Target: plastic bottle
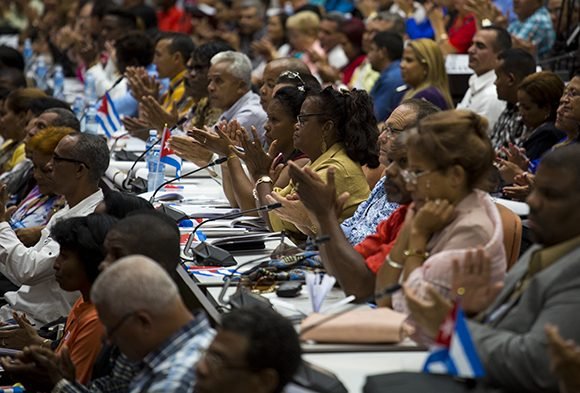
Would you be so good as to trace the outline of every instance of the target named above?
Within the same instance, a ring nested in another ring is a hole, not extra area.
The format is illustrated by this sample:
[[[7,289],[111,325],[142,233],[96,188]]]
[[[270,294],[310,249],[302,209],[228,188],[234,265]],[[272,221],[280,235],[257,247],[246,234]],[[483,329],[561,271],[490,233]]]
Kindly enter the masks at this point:
[[[24,40],[23,55],[25,63],[25,74],[28,74],[32,67],[34,59],[34,54],[32,46],[31,40],[32,39],[28,38]]]
[[[61,65],[56,65],[55,68],[53,78],[53,96],[61,100],[65,100],[64,91],[64,74],[63,69]]]
[[[84,132],[88,134],[94,134],[94,135],[98,134],[97,111],[97,109],[95,105],[90,105],[87,110],[87,112],[85,116],[85,119]]]
[[[148,191],[150,192],[154,191],[164,182],[165,178],[164,171],[165,173],[165,165],[159,161],[160,157],[160,148],[159,144],[156,144],[151,151],[151,153],[148,164]]]
[[[47,68],[45,60],[43,56],[39,56],[36,64],[36,68],[34,74],[35,83],[37,88],[44,91],[48,88],[47,82],[48,68]]]
[[[85,77],[85,84],[84,91],[85,101],[86,105],[92,105],[96,104],[97,97],[96,92],[96,88],[94,76],[91,74],[87,74]]]
[[[83,97],[79,96],[76,96],[74,101],[73,103],[72,110],[75,115],[80,121],[82,117],[83,117],[85,105],[84,106],[84,101]]]

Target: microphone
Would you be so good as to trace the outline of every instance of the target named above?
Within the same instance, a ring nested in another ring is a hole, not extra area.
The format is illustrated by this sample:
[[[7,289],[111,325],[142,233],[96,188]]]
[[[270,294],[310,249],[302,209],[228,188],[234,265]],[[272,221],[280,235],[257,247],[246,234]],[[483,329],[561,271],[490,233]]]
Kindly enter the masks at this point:
[[[184,174],[164,182],[158,187],[157,187],[152,195],[149,200],[150,203],[153,203],[157,194],[163,187],[176,181],[189,176],[202,170],[207,169],[216,165],[222,164],[222,163],[227,161],[227,157],[222,157],[213,161],[208,164],[198,168],[190,171]]]
[[[158,138],[158,139],[135,159],[130,169],[129,170],[125,179],[123,182],[123,187],[125,190],[129,190],[129,186],[132,184],[135,173],[133,172],[138,162],[155,146],[160,142],[162,138]],[[187,121],[187,117],[183,116],[178,122],[175,126],[170,129],[170,132],[182,125]]]
[[[200,227],[209,222],[225,219],[231,219],[243,216],[248,213],[261,212],[266,212],[282,207],[281,203],[272,203],[274,204],[265,205],[255,208],[241,211],[207,219],[198,224],[193,230],[189,236],[184,249],[184,253],[189,256],[193,256],[194,254],[198,257],[205,259],[208,259],[211,248],[220,250],[226,253],[228,252],[216,246],[212,246],[205,242],[203,242],[194,249],[191,249],[191,245],[193,241],[195,233],[199,230]],[[235,263],[230,254],[231,260]],[[204,247],[206,251],[204,254]]]
[[[97,98],[95,102],[91,104],[97,105],[97,103],[101,102],[102,99],[111,91],[123,80],[125,76],[121,75],[113,84],[111,87],[106,90],[104,94]],[[80,123],[85,117],[88,109],[88,105],[83,111],[83,113],[80,119],[79,118]]]

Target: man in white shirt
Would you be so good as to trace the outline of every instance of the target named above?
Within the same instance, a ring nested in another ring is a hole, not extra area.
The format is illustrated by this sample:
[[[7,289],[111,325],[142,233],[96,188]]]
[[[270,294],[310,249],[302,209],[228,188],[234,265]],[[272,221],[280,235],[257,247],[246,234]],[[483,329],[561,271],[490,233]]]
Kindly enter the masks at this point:
[[[469,87],[464,97],[457,107],[459,109],[468,109],[482,116],[486,117],[489,123],[489,129],[492,129],[499,116],[506,106],[505,101],[498,100],[496,88],[494,84],[496,77],[494,70],[497,60],[497,55],[504,50],[511,48],[511,38],[505,29],[493,26],[482,28],[474,35],[472,44],[468,51],[469,61],[469,66],[475,73],[469,78]]]
[[[318,35],[321,46],[324,50],[326,52],[328,64],[338,70],[347,65],[349,61],[340,43],[341,35],[339,31],[339,27],[345,20],[344,15],[338,12],[330,12],[321,19]]]
[[[45,168],[34,168],[34,170],[51,171],[55,191],[65,197],[67,204],[63,209],[53,215],[46,227],[42,230],[40,239],[35,246],[28,248],[22,244],[6,221],[5,206],[0,203],[0,272],[21,288],[14,292],[7,292],[3,295],[8,304],[0,308],[0,321],[6,321],[12,318],[12,310],[26,313],[29,318],[38,323],[43,324],[68,314],[72,304],[80,294],[62,291],[54,278],[53,263],[59,253],[59,244],[50,237],[50,230],[55,223],[62,219],[87,215],[93,212],[95,208],[103,199],[103,194],[98,185],[100,179],[109,165],[109,151],[104,139],[98,136],[78,133],[64,137],[56,147],[52,159]]]

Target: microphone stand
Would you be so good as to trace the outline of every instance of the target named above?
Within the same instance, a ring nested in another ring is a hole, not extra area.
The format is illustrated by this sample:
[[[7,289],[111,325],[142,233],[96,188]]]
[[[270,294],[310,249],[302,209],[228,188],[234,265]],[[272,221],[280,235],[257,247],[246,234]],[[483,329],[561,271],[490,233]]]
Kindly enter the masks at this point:
[[[189,176],[202,170],[207,169],[216,165],[222,164],[223,162],[227,161],[227,157],[222,157],[213,161],[206,165],[190,171],[184,174],[171,179],[164,182],[157,188],[155,190],[149,200],[150,203],[153,203],[157,194],[163,187],[176,181]]]

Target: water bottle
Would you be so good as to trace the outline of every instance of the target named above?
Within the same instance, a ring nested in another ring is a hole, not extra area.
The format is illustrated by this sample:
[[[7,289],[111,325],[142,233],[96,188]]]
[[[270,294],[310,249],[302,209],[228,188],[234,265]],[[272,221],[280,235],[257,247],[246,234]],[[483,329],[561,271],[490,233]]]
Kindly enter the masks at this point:
[[[88,134],[92,134],[97,135],[98,133],[97,112],[97,109],[95,105],[90,105],[87,110],[87,112],[85,118],[84,132]]]
[[[84,101],[83,97],[80,96],[76,96],[74,101],[73,103],[72,110],[75,115],[79,121],[80,121],[83,116],[84,112],[85,104],[84,106]]]
[[[148,164],[148,191],[150,192],[154,191],[164,182],[165,178],[164,173],[165,169],[165,165],[159,161],[160,157],[160,148],[159,144],[156,144],[151,151],[151,153]]]
[[[85,77],[85,86],[84,88],[85,102],[87,105],[91,105],[95,104],[97,99],[96,90],[95,80],[93,75],[88,73]]]
[[[45,60],[43,56],[39,56],[36,65],[34,76],[36,87],[41,90],[45,91],[48,87],[47,82],[48,68],[47,68]]]
[[[23,51],[23,55],[25,63],[25,74],[28,74],[31,70],[33,64],[34,54],[32,46],[31,39],[27,38],[24,43]]]
[[[153,148],[152,147],[157,141],[158,137],[157,130],[153,129],[152,128],[149,132],[149,136],[146,142],[146,149],[148,152],[146,155],[145,160],[149,169],[149,163],[153,152],[152,153]]]
[[[63,67],[60,65],[56,65],[55,68],[53,78],[53,96],[58,99],[63,100],[65,99],[64,92],[64,76]]]

